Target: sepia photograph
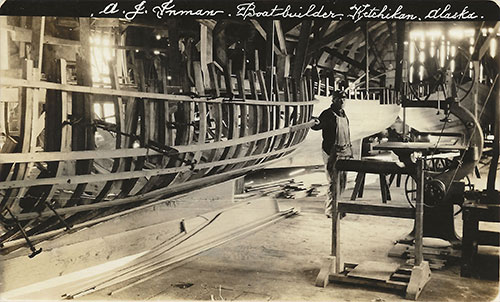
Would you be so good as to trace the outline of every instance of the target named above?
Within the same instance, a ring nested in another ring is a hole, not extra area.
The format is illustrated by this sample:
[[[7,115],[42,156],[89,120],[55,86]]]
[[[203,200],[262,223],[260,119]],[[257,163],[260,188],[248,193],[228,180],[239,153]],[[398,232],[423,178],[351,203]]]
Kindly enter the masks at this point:
[[[386,301],[499,301],[500,213],[500,4],[494,1],[397,1],[370,3],[347,1],[264,0],[256,1],[210,1],[0,0],[0,301],[51,301],[62,300],[109,301]]]

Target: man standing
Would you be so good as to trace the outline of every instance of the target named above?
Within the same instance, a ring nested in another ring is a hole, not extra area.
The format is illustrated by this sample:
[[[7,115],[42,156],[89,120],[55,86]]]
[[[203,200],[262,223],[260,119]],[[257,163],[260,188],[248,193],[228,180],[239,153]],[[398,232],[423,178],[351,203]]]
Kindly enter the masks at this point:
[[[323,140],[322,144],[323,158],[325,163],[327,178],[330,184],[328,189],[327,198],[325,202],[325,213],[330,219],[332,212],[332,204],[333,198],[336,193],[336,187],[333,181],[335,174],[335,165],[338,159],[343,159],[352,158],[352,153],[349,126],[349,122],[344,110],[344,94],[340,91],[335,91],[332,95],[332,103],[330,107],[322,112],[319,117],[315,119],[316,124],[310,129],[315,130],[322,130],[322,136]],[[346,182],[346,171],[340,171],[339,176],[340,186],[341,190],[340,194],[345,190]]]

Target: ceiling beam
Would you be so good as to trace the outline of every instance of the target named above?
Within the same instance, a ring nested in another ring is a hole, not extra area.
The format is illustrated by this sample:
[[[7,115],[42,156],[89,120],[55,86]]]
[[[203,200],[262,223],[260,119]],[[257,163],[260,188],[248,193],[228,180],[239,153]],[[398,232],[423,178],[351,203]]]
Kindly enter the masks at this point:
[[[338,52],[337,50],[329,48],[325,48],[324,50],[331,54],[331,55],[339,58],[345,62],[356,68],[361,70],[365,70],[366,66],[364,64],[357,61],[351,58],[350,57]],[[373,69],[369,69],[370,73],[372,73],[375,75],[380,75],[381,73]]]
[[[395,72],[395,90],[398,95],[400,91],[402,86],[402,74],[403,68],[404,50],[404,46],[405,34],[406,24],[403,22],[396,22],[396,41],[397,43],[396,48],[397,50],[395,54],[396,71]]]
[[[267,41],[267,33],[260,23],[257,20],[253,19],[252,18],[251,22],[259,33],[263,38],[263,39]],[[274,51],[277,55],[282,55],[282,53],[278,47],[273,43],[273,47]]]
[[[302,76],[306,62],[307,54],[308,53],[309,39],[311,34],[312,24],[312,20],[306,20],[302,22],[301,27],[299,39],[296,50],[293,67],[292,76],[295,81],[299,81]]]
[[[277,34],[278,41],[281,51],[281,52],[283,55],[287,55],[286,41],[282,26],[281,25],[281,21],[279,20],[274,20],[275,29]]]
[[[344,25],[323,37],[321,40],[311,44],[310,47],[308,54],[310,55],[315,50],[322,48],[333,42],[337,41],[339,39],[344,36],[351,31],[355,30],[358,26],[352,22],[349,22]]]

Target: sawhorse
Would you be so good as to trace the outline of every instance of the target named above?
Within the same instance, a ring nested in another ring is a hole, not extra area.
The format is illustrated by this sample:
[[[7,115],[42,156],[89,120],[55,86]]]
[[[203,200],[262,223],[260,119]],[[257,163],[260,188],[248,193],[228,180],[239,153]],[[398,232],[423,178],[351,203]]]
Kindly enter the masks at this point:
[[[424,177],[423,166],[423,161],[419,159],[417,163],[417,196],[416,209],[399,207],[372,205],[364,205],[342,202],[338,202],[340,189],[340,183],[338,179],[339,171],[354,171],[378,174],[379,173],[395,173],[408,174],[407,170],[393,162],[380,163],[358,160],[338,160],[336,167],[337,171],[332,180],[337,189],[337,195],[333,196],[332,211],[332,239],[331,256],[326,259],[316,279],[316,286],[326,287],[330,281],[350,283],[360,285],[366,285],[399,290],[406,292],[405,298],[416,300],[429,280],[431,274],[428,261],[423,261],[422,245],[423,231],[423,213],[424,209],[423,200]],[[406,218],[415,219],[415,263],[413,267],[399,267],[395,265],[372,261],[359,264],[342,264],[340,257],[340,213],[347,213]],[[374,270],[378,272],[369,274]]]

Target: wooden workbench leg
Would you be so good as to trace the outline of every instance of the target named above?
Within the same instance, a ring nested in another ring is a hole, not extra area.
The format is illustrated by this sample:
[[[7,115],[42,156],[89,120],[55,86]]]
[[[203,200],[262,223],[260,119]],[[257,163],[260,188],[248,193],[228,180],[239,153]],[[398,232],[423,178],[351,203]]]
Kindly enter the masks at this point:
[[[331,176],[330,188],[332,195],[332,236],[331,241],[332,245],[331,249],[331,256],[327,257],[323,262],[315,282],[315,285],[319,287],[326,287],[329,282],[329,276],[333,274],[337,274],[341,270],[340,265],[341,265],[340,258],[340,234],[339,230],[340,224],[340,214],[338,210],[338,201],[340,194],[340,175],[339,171],[334,171]]]
[[[424,163],[422,159],[417,160],[417,194],[415,218],[415,264],[412,270],[406,293],[406,299],[416,300],[422,291],[427,282],[430,280],[431,273],[428,262],[423,260],[423,218],[424,206],[423,202],[424,194],[424,170],[423,172]]]
[[[362,172],[358,172],[355,181],[355,185],[351,196],[351,200],[354,201],[358,195],[359,194],[362,183],[363,180],[364,182],[364,173]]]
[[[462,239],[461,272],[461,277],[471,277],[473,274],[473,269],[475,266],[475,261],[477,254],[478,247],[477,243],[478,233],[479,222],[476,214],[473,208],[465,207],[463,211],[463,235]]]
[[[326,287],[329,283],[329,278],[332,273],[333,275],[335,271],[336,261],[336,257],[330,256],[323,260],[320,270],[318,274],[315,282],[315,286],[320,287]]]
[[[335,189],[332,195],[333,198],[332,203],[332,233],[331,244],[332,242],[331,253],[332,257],[335,257],[335,261],[334,273],[338,273],[341,269],[340,264],[341,264],[340,257],[340,214],[338,205],[338,201],[340,196],[341,189],[340,178],[340,171],[335,170],[333,174],[332,181],[332,185]]]
[[[382,200],[383,203],[386,204],[388,199],[387,194],[387,186],[385,176],[385,174],[379,174],[379,178],[380,188]]]
[[[362,175],[362,178],[360,182],[361,183],[358,194],[358,197],[361,198],[363,197],[364,187],[365,185],[366,175],[364,172]]]

